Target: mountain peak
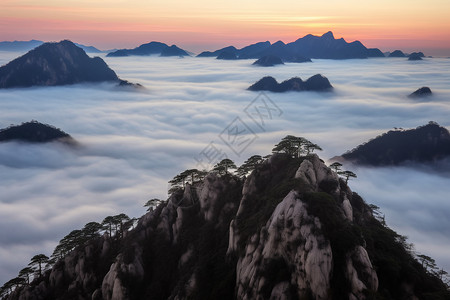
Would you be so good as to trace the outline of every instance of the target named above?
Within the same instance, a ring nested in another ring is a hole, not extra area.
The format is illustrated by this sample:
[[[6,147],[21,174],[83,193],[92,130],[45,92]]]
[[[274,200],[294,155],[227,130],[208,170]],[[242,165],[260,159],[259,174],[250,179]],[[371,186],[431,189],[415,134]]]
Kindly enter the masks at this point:
[[[335,39],[333,34],[332,31],[328,31],[328,32],[322,35],[321,37],[325,39],[333,39],[333,40]]]
[[[57,42],[45,43],[30,51],[21,57],[17,58],[0,68],[0,88],[24,87],[39,86],[54,86],[72,84],[87,82],[120,81],[116,74],[101,58],[97,57],[92,58],[87,55],[84,50],[78,47],[72,42],[68,40]]]

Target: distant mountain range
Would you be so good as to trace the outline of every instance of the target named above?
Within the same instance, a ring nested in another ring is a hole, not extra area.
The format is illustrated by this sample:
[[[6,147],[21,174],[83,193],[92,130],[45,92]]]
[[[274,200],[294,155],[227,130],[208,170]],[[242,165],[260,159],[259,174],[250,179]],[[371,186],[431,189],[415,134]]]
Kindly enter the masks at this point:
[[[22,56],[13,60],[4,66],[0,67],[0,88],[24,87],[39,86],[53,86],[92,82],[105,82],[103,81],[115,82],[121,86],[133,84],[126,81],[119,79],[115,72],[99,57],[92,58],[87,55],[84,50],[75,45],[73,42],[67,40],[57,43],[46,43],[41,45]]]
[[[133,49],[120,49],[110,53],[108,53],[107,57],[115,57],[132,56],[136,55],[137,56],[160,55],[161,56],[180,56],[178,57],[190,56],[187,51],[180,48],[175,45],[169,46],[167,44],[153,41],[149,43],[140,45],[140,46]]]
[[[358,41],[348,42],[342,38],[336,39],[331,31],[320,36],[316,36],[309,34],[290,43],[279,41],[272,44],[268,41],[255,43],[239,49],[234,46],[230,46],[213,51],[204,51],[197,55],[197,57],[215,57],[221,59],[259,59],[265,56],[275,56],[280,58],[284,62],[304,62],[310,59],[346,59],[359,58],[382,57],[408,57],[402,51],[398,50],[391,52],[384,53],[377,48],[368,48]],[[176,56],[181,57],[194,55],[193,54],[175,45],[170,46],[161,42],[153,41],[131,49],[123,49],[102,51],[92,46],[87,46],[80,44],[75,44],[88,53],[108,53],[108,57],[160,55],[161,56]],[[28,51],[44,43],[38,40],[32,40],[30,41],[8,41],[0,42],[0,51]],[[420,57],[424,57],[423,52],[418,52]]]
[[[333,33],[330,31],[321,36],[315,36],[310,34],[293,42],[286,44],[281,41],[271,44],[269,41],[256,43],[245,47],[241,49],[231,46],[211,52],[207,51],[200,53],[197,57],[217,57],[223,52],[234,53],[238,59],[258,59],[262,57],[271,55],[276,56],[287,62],[291,62],[304,61],[305,58],[326,59],[346,59],[357,58],[384,57],[384,55],[379,49],[373,48],[374,49],[366,48],[360,41],[355,41],[350,43],[346,42],[343,38],[335,39]]]
[[[365,143],[358,146],[352,150],[332,159],[340,161],[349,161],[355,164],[377,166],[387,166],[398,165],[409,162],[424,163],[437,161],[450,157],[450,134],[447,129],[434,122],[431,122],[426,125],[407,130],[399,129],[389,131]]]
[[[44,42],[39,40],[31,40],[29,41],[6,41],[0,42],[0,51],[29,51],[43,44],[44,44]],[[76,43],[74,44],[81,48],[86,52],[89,53],[101,53],[104,52],[92,46],[88,46]]]

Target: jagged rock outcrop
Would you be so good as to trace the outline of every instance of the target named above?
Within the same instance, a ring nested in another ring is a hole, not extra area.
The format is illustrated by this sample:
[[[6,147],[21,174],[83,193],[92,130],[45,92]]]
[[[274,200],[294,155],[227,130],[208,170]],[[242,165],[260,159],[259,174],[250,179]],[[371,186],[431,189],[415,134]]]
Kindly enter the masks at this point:
[[[320,74],[316,74],[305,81],[298,77],[294,77],[279,83],[273,77],[269,76],[264,77],[254,84],[248,88],[248,90],[255,91],[287,92],[288,91],[329,91],[333,89],[333,88],[328,79]]]
[[[334,172],[315,154],[296,158],[284,153],[273,155],[261,164],[246,178],[210,173],[200,181],[188,183],[173,192],[169,199],[142,217],[135,228],[120,236],[105,234],[84,242],[56,262],[52,268],[27,286],[16,288],[6,299],[122,299],[361,299],[399,299],[438,295],[449,296],[442,281],[426,272],[401,242],[398,235],[375,218],[370,207]]]
[[[46,43],[32,50],[20,57],[15,59],[4,66],[0,67],[0,88],[26,87],[37,86],[55,86],[84,83],[113,82],[119,84],[124,81],[119,79],[114,71],[99,57],[91,58],[80,48],[70,41],[65,40],[58,43]]]

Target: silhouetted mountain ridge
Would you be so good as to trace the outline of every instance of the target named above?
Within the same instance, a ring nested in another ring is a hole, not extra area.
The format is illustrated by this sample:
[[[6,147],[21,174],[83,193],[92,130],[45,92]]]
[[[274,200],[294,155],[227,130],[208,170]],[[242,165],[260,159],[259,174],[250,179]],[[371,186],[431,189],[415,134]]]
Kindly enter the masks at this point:
[[[4,66],[0,67],[0,88],[26,87],[39,86],[55,86],[84,83],[113,82],[123,84],[128,82],[119,79],[114,71],[99,57],[91,58],[80,48],[70,41],[65,40],[58,43],[46,43],[30,51],[24,55],[15,59]]]
[[[450,134],[447,129],[434,122],[431,122],[426,125],[411,129],[406,130],[400,129],[389,131],[369,141],[342,155],[341,157],[356,164],[378,166],[382,166],[397,165],[409,162],[424,163],[438,161],[442,159],[450,157]]]
[[[264,77],[254,84],[248,88],[248,90],[255,91],[287,92],[288,91],[329,91],[333,89],[333,88],[328,79],[320,74],[316,74],[305,81],[298,77],[294,77],[279,83],[273,77],[269,76]]]
[[[311,58],[324,59],[346,59],[357,58],[380,57],[384,57],[383,53],[377,48],[370,49],[366,48],[361,42],[355,41],[350,43],[346,42],[343,38],[335,39],[333,33],[330,31],[321,36],[315,36],[310,34],[293,42],[286,44],[281,41],[271,44],[269,41],[256,43],[245,47],[241,49],[237,49],[232,46],[217,50],[212,52],[208,51],[200,53],[197,57],[206,57],[217,56],[224,51],[232,52],[240,59],[258,59],[262,57],[271,55],[279,57],[285,62],[301,62],[306,61]]]
[[[177,56],[181,57],[190,55],[184,50],[180,48],[175,45],[169,46],[164,43],[153,41],[149,43],[143,44],[133,49],[120,49],[113,52],[107,54],[107,57],[115,57],[132,56],[136,55],[137,56],[159,55],[162,56]]]
[[[41,123],[33,120],[33,121],[23,123],[20,125],[14,125],[0,130],[0,142],[17,141],[33,143],[44,143],[56,141],[60,141],[66,143],[73,143],[75,142],[71,136],[60,129],[50,125]]]

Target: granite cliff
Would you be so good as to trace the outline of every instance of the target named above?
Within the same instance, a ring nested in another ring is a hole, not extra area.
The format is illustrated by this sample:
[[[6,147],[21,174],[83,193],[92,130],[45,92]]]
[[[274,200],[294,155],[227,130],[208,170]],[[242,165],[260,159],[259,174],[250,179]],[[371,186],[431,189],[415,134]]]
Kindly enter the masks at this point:
[[[88,238],[76,240],[68,252],[60,252],[48,270],[28,284],[18,285],[5,293],[4,299],[259,299],[448,299],[450,294],[441,280],[425,269],[406,245],[404,238],[387,227],[374,213],[373,209],[315,154],[297,157],[284,153],[278,153],[258,164],[248,176],[239,177],[226,172],[221,174],[210,172],[204,178],[191,181],[173,190],[170,197],[141,217],[133,229],[124,229],[120,224],[116,232],[90,233]]]

